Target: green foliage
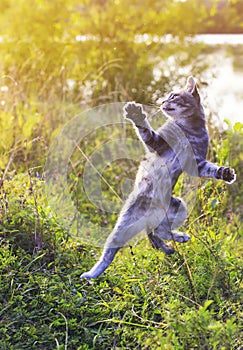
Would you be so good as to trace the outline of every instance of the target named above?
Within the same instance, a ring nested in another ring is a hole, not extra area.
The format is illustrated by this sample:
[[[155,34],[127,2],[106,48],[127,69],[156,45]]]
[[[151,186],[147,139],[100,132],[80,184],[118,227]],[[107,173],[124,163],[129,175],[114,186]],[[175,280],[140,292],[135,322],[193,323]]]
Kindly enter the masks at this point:
[[[207,21],[207,32],[212,33],[242,33],[243,21],[242,13],[243,5],[242,1],[238,0],[233,0],[225,2],[222,7],[218,0],[211,2],[211,7],[209,12],[210,16]]]
[[[147,96],[149,92],[139,96],[153,81],[153,69],[155,60],[159,61],[167,56],[169,51],[167,46],[174,48],[176,44],[164,45],[158,38],[169,32],[177,36],[198,32],[198,27],[194,23],[202,23],[205,15],[202,6],[181,5],[173,1],[156,2],[148,0],[144,3],[125,1],[105,1],[103,5],[93,1],[78,1],[74,0],[52,1],[41,1],[21,0],[17,4],[12,0],[2,16],[2,24],[6,29],[2,37],[0,51],[4,59],[2,70],[6,76],[10,76],[21,87],[22,99],[29,93],[45,98],[58,96],[60,100],[74,98],[78,101],[92,97],[96,104],[104,101],[119,100],[130,97],[138,100]],[[187,26],[180,26],[183,19],[183,11],[187,11],[188,17],[192,20],[186,22]],[[183,45],[176,46],[176,50],[184,51]],[[70,89],[69,81],[73,81],[74,86]],[[152,40],[156,34],[157,40]],[[161,83],[168,81],[164,78]]]
[[[243,127],[242,123],[235,123],[234,127],[226,131],[226,138],[228,142],[227,146],[230,151],[230,163],[232,160],[232,164],[237,170],[237,178],[238,180],[233,187],[229,189],[229,196],[233,212],[236,212],[240,217],[242,221],[243,217],[243,200],[242,198],[243,184],[241,180],[243,176]]]
[[[233,241],[229,238],[225,245],[222,235],[215,240],[215,235],[210,228],[205,228],[205,222],[197,223],[189,230],[193,236],[200,230],[204,230],[202,239],[195,239],[184,248],[178,246],[176,256],[169,258],[147,246],[146,242],[140,242],[133,250],[134,255],[127,249],[120,253],[115,264],[111,266],[108,272],[93,283],[78,280],[80,272],[92,263],[92,252],[86,253],[81,245],[66,245],[56,250],[55,273],[49,269],[43,269],[36,260],[26,264],[29,255],[21,250],[14,252],[8,244],[2,242],[0,251],[1,255],[1,317],[3,321],[0,328],[2,349],[47,349],[51,348],[90,349],[124,348],[129,349],[140,348],[171,349],[200,348],[217,349],[240,348],[240,284],[242,279],[240,261],[232,252]]]
[[[1,238],[11,243],[15,250],[21,247],[28,253],[34,256],[41,251],[51,255],[55,252],[56,245],[61,243],[64,238],[63,228],[58,223],[55,217],[45,202],[43,195],[44,187],[44,182],[33,176],[29,170],[28,175],[22,174],[16,175],[13,179],[7,180],[2,182],[0,192],[0,230]]]
[[[4,181],[1,191],[1,221],[2,233],[0,252],[1,325],[0,329],[1,349],[106,349],[110,348],[177,349],[237,349],[242,347],[240,325],[241,313],[240,302],[242,295],[242,229],[240,219],[232,206],[233,201],[229,197],[226,185],[221,182],[206,181],[199,189],[197,204],[185,228],[190,233],[192,240],[183,246],[175,243],[176,252],[174,256],[167,257],[162,253],[149,247],[147,241],[141,241],[130,249],[126,248],[117,255],[115,263],[111,265],[107,272],[94,282],[80,281],[79,275],[94,263],[100,251],[74,241],[57,222],[50,210],[46,205],[42,193],[43,182],[29,174],[16,176],[12,179]],[[228,162],[230,138],[238,141],[237,134],[243,130],[238,125],[222,137],[218,162]],[[242,158],[233,152],[230,156],[238,171],[237,162]],[[100,214],[91,219],[100,224]],[[108,171],[105,176],[112,176]],[[115,195],[110,193],[111,199]],[[102,141],[102,132],[99,137]]]
[[[87,1],[65,0],[43,1],[21,0],[17,2],[10,0],[7,6],[3,5],[0,14],[0,22],[3,29],[0,36],[1,71],[0,80],[0,125],[1,129],[0,146],[1,157],[0,167],[26,171],[30,167],[43,166],[45,155],[53,135],[59,127],[86,107],[111,102],[133,100],[147,104],[153,103],[181,77],[167,61],[170,56],[176,66],[184,67],[197,75],[205,68],[205,62],[199,62],[199,56],[204,46],[193,42],[184,35],[197,32],[205,17],[205,7],[172,1],[147,1],[143,3],[126,1]],[[169,32],[173,33],[168,42],[165,35]],[[36,153],[44,155],[36,162]],[[187,21],[183,21],[185,9],[187,13]]]
[[[193,239],[183,246],[175,243],[176,255],[168,257],[148,246],[147,240],[121,251],[106,273],[93,282],[80,281],[79,276],[95,262],[101,251],[72,238],[48,206],[44,197],[44,181],[40,176],[50,142],[63,124],[86,107],[108,102],[133,100],[151,105],[171,87],[179,83],[185,71],[201,77],[206,67],[205,61],[200,54],[205,51],[205,46],[193,44],[188,35],[216,28],[239,29],[241,25],[241,1],[229,1],[220,8],[218,0],[159,1],[61,0],[18,0],[3,0],[0,4],[0,19],[2,31],[0,35],[1,70],[0,91],[0,170],[0,350],[45,349],[73,350],[102,349],[241,349],[242,251],[242,175],[243,163],[242,144],[242,124],[228,125],[228,130],[221,134],[211,126],[212,141],[209,157],[219,164],[229,164],[235,167],[239,181],[229,187],[221,182],[203,181],[197,192],[197,202],[185,227]],[[117,214],[110,214],[90,204],[83,190],[82,178],[84,163],[77,148],[71,157],[68,172],[68,181],[72,197],[83,216],[98,226],[113,227]],[[101,170],[114,191],[103,180],[102,187],[104,196],[116,206],[122,194],[121,182],[126,178],[133,180],[138,163],[122,159]],[[117,134],[117,129],[113,127],[96,130],[79,144],[88,157],[94,148],[102,144],[110,133]],[[175,190],[183,194],[184,187],[178,185]]]

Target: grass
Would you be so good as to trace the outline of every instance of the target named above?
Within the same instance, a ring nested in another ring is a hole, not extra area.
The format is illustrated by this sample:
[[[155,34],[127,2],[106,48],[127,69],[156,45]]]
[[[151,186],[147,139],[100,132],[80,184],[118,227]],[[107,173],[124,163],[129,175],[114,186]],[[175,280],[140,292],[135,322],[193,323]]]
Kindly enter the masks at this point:
[[[2,175],[0,190],[0,350],[45,349],[66,349],[70,350],[91,349],[226,349],[240,350],[243,345],[241,338],[242,324],[242,216],[242,125],[238,123],[220,135],[216,129],[211,129],[212,140],[208,157],[219,164],[231,164],[237,171],[237,182],[228,187],[221,181],[201,181],[196,192],[196,204],[184,228],[192,237],[191,241],[182,245],[175,243],[176,252],[171,258],[151,248],[146,239],[135,243],[119,252],[115,261],[103,275],[91,282],[80,280],[80,274],[90,268],[98,258],[101,250],[73,237],[51,210],[44,195],[45,182],[38,173],[41,168],[29,167],[34,163],[37,167],[43,160],[45,153],[43,144],[38,141],[38,145],[32,142],[30,130],[28,141],[5,153],[5,170]],[[80,152],[73,153],[68,171],[70,191],[79,210],[93,225],[112,228],[118,215],[105,212],[89,203],[82,186],[82,174],[84,162],[80,161]],[[121,160],[104,169],[105,177],[118,195],[122,194],[120,185],[125,178],[133,179],[138,163]],[[112,129],[100,129],[80,144],[88,156],[93,144],[103,144]],[[117,199],[104,182],[102,190],[106,199],[117,204]],[[179,183],[175,190],[183,197],[183,183]],[[80,236],[85,237],[87,228],[80,226]],[[114,174],[119,175],[119,181],[115,180]],[[21,128],[17,136],[21,138]],[[6,131],[5,140],[9,137]]]
[[[78,279],[81,273],[92,266],[100,253],[100,249],[85,245],[69,236],[48,209],[42,196],[43,181],[31,178],[32,188],[27,186],[30,182],[30,174],[22,174],[5,183],[2,189],[2,198],[8,198],[8,208],[4,214],[4,234],[1,239],[0,250],[0,301],[1,305],[0,338],[0,349],[17,349],[164,349],[242,349],[241,336],[242,264],[241,254],[242,248],[241,227],[238,215],[226,216],[224,206],[228,197],[225,185],[209,181],[198,190],[198,204],[200,208],[200,216],[195,208],[186,226],[193,240],[183,245],[175,243],[176,253],[172,256],[168,257],[150,247],[147,240],[140,241],[120,251],[111,267],[98,279],[90,282]],[[17,202],[17,198],[22,198],[21,210]],[[28,216],[28,221],[20,219]],[[34,192],[36,201],[32,199]]]
[[[97,261],[101,249],[77,239],[63,224],[46,202],[43,169],[51,143],[65,123],[88,107],[113,102],[134,101],[152,105],[173,87],[185,84],[185,75],[194,74],[202,91],[214,70],[204,53],[209,55],[215,50],[182,37],[202,29],[208,21],[205,6],[188,6],[188,2],[168,1],[161,7],[161,2],[138,2],[112,2],[98,1],[78,2],[71,0],[53,1],[0,1],[0,20],[3,28],[0,38],[1,59],[0,64],[0,185],[0,350],[84,350],[93,349],[236,350],[242,350],[242,268],[243,126],[238,123],[221,134],[210,124],[211,143],[208,159],[221,165],[229,164],[235,168],[238,176],[237,182],[228,188],[223,182],[202,181],[196,191],[196,204],[184,228],[192,237],[191,242],[181,245],[175,243],[176,253],[169,257],[151,247],[146,239],[135,243],[119,252],[114,262],[104,274],[94,281],[80,280],[79,276]],[[91,157],[98,146],[104,146],[111,135],[117,136],[122,128],[117,126],[116,114],[112,113],[114,123],[94,130],[78,145],[69,160],[67,190],[82,217],[93,224],[93,229],[101,227],[112,228],[117,218],[117,213],[108,213],[89,202],[83,187],[84,154]],[[140,157],[134,152],[128,161],[121,159],[99,170],[107,181],[101,184],[104,197],[114,207],[120,206],[118,199],[123,193],[121,185],[124,179],[133,179]],[[158,40],[135,43],[135,34],[159,38],[172,31],[176,34],[170,42],[162,43]],[[241,69],[242,46],[227,49],[240,59],[234,62],[234,68]],[[229,14],[215,7],[214,12],[225,21]],[[229,7],[234,20],[238,21],[237,7]],[[84,224],[79,231],[83,239],[88,232]],[[183,197],[184,187],[179,183],[176,190]],[[83,42],[75,39],[86,36],[91,38]],[[97,119],[94,113],[91,126],[96,125]],[[94,179],[90,190],[97,187]],[[214,19],[210,14],[209,19],[214,24]],[[105,151],[102,160],[107,160]]]
[[[44,195],[45,183],[42,177],[43,168],[50,143],[66,121],[80,112],[81,98],[76,101],[68,94],[61,99],[57,90],[65,87],[54,81],[47,95],[34,96],[34,90],[23,93],[23,87],[19,82],[14,89],[9,84],[9,90],[3,91],[0,119],[1,134],[0,143],[1,158],[0,165],[2,171],[0,185],[0,350],[45,349],[71,350],[90,349],[169,349],[241,350],[243,345],[241,340],[242,324],[242,232],[243,158],[242,149],[243,131],[242,124],[238,123],[221,134],[210,124],[211,142],[208,158],[221,165],[229,164],[237,170],[238,181],[228,188],[223,182],[201,181],[196,191],[196,204],[184,228],[192,237],[191,241],[182,245],[174,243],[177,252],[168,258],[162,252],[153,250],[145,239],[135,243],[119,252],[114,262],[102,276],[92,282],[80,280],[80,274],[93,266],[102,250],[77,239],[62,223],[49,206]],[[118,214],[107,212],[89,202],[83,187],[83,172],[85,160],[80,150],[90,158],[94,149],[103,146],[112,137],[119,140],[121,129],[117,124],[98,128],[79,143],[72,155],[68,167],[67,189],[81,216],[95,227],[113,228]],[[118,198],[123,195],[121,183],[126,179],[133,179],[139,162],[140,152],[138,148],[128,160],[121,159],[100,170],[107,182],[101,184],[104,198],[115,207],[119,206]],[[180,182],[176,188],[177,193],[183,197],[185,184]],[[124,133],[134,140],[134,134],[127,128]],[[88,232],[84,224],[81,231]],[[159,122],[154,118],[153,123]]]
[[[191,252],[182,252],[172,258],[167,258],[141,243],[133,249],[134,257],[127,249],[119,255],[116,262],[103,277],[92,283],[78,280],[80,272],[91,263],[82,249],[68,247],[55,263],[55,270],[41,267],[42,256],[26,265],[21,260],[21,251],[13,254],[6,245],[0,250],[5,252],[4,258],[8,265],[3,275],[4,279],[1,284],[2,297],[1,324],[1,349],[107,349],[111,348],[142,349],[174,349],[220,349],[240,349],[240,287],[241,273],[238,259],[232,256],[222,257],[222,251],[214,254],[214,258],[209,258],[209,253],[194,243]]]

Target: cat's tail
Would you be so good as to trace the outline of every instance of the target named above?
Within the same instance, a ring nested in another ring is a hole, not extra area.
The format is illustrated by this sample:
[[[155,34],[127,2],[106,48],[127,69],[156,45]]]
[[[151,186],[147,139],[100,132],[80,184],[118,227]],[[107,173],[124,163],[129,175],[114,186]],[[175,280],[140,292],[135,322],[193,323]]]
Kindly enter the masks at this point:
[[[98,277],[101,274],[107,269],[114,259],[114,258],[116,254],[120,248],[105,248],[99,260],[93,267],[90,271],[84,273],[79,277],[82,279],[84,278],[89,279]]]

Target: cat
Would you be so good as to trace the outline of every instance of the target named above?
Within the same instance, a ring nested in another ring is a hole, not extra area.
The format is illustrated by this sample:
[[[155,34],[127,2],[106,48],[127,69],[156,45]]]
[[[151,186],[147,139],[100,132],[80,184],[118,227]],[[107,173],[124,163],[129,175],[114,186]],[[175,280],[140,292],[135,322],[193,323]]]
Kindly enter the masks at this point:
[[[235,170],[229,167],[218,166],[206,160],[209,139],[206,124],[205,116],[194,77],[190,76],[187,80],[185,88],[177,93],[173,92],[162,103],[160,109],[168,118],[167,122],[155,132],[148,122],[147,115],[140,103],[129,102],[124,105],[124,118],[132,123],[140,139],[143,143],[146,151],[146,155],[140,166],[136,177],[134,189],[127,199],[114,228],[106,241],[103,252],[99,260],[90,271],[83,273],[80,278],[95,278],[105,271],[112,262],[118,250],[137,234],[145,229],[152,246],[157,249],[161,249],[166,255],[174,252],[173,246],[163,240],[171,240],[182,243],[187,242],[191,237],[186,233],[174,230],[183,224],[187,216],[187,208],[183,200],[172,195],[173,189],[180,175],[184,171],[193,176],[208,177],[223,180],[231,184],[236,180]]]

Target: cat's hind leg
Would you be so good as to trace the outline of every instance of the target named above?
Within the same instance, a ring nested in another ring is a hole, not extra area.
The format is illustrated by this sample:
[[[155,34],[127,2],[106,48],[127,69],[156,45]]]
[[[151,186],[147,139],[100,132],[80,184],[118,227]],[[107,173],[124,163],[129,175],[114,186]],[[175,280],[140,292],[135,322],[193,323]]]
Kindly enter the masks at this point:
[[[131,239],[137,234],[143,230],[147,228],[149,215],[149,210],[151,202],[151,198],[144,196],[139,196],[135,198],[131,196],[129,201],[125,205],[115,226],[112,232],[107,239],[104,248],[103,252],[99,260],[93,267],[90,271],[84,273],[79,277],[88,279],[97,277],[107,269],[112,262],[115,256],[119,249],[125,246],[127,242]]]
[[[164,240],[163,240],[156,235],[155,236],[154,231],[150,232],[149,231],[148,236],[149,240],[153,248],[157,249],[161,249],[165,254],[170,255],[174,253],[175,251],[172,245],[170,244],[165,243]]]
[[[115,256],[119,249],[118,247],[116,248],[105,248],[99,260],[93,267],[90,271],[84,273],[79,277],[81,278],[85,278],[87,279],[94,278],[98,277],[101,273],[107,269],[114,259]]]
[[[169,234],[171,240],[181,243],[187,242],[190,238],[190,237],[187,233],[183,232],[176,231],[175,229],[179,227],[183,224],[187,217],[187,208],[185,202],[181,199],[176,197],[172,197],[168,212],[168,214],[164,221],[164,225],[166,224],[165,221],[167,218],[167,226],[169,226],[171,231]]]
[[[161,238],[165,240],[169,240],[174,241],[180,243],[184,243],[190,240],[192,238],[187,233],[178,231],[171,231],[165,230],[164,226],[162,225],[161,225],[155,229],[155,233],[154,234]]]
[[[175,231],[174,229],[182,225],[187,217],[187,210],[186,205],[182,199],[174,197],[171,197],[170,205],[167,211],[166,215],[161,223],[153,231],[148,234],[149,239],[153,247],[157,249],[161,249],[164,253],[168,254],[172,254],[174,252],[174,248],[169,244],[165,243],[164,240],[172,240],[181,243],[187,242],[191,238],[187,233]]]
[[[175,241],[180,243],[184,243],[190,240],[190,236],[187,234],[188,233],[171,230],[171,228],[163,221],[160,225],[147,235],[153,247],[157,249],[161,249],[165,254],[170,255],[174,253],[174,248],[169,244],[164,242],[164,240],[168,240]]]

